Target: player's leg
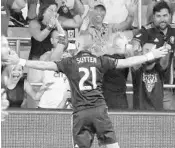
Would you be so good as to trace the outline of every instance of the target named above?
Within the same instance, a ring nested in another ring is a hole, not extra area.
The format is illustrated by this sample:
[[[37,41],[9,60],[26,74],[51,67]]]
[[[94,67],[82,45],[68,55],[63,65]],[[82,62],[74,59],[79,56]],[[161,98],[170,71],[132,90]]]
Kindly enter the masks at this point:
[[[104,106],[97,107],[95,113],[94,117],[95,117],[93,121],[93,124],[96,130],[97,137],[99,142],[99,145],[104,145],[108,148],[119,148],[119,145],[116,138],[115,132],[113,128],[112,123],[108,115],[107,108],[108,107],[104,105]]]
[[[86,109],[85,111],[81,111],[73,114],[73,130],[72,128],[73,132],[73,148],[90,148],[94,139],[94,132],[91,125],[92,125],[91,121],[88,117],[89,112]]]

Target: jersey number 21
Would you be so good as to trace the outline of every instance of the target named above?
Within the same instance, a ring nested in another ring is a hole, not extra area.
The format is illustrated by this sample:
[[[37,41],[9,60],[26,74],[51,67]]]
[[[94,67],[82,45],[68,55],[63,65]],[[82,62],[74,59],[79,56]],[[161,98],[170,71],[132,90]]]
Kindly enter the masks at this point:
[[[80,80],[79,84],[79,88],[81,91],[88,90],[96,89],[97,88],[96,79],[96,67],[90,67],[90,71],[88,68],[80,67],[79,70],[79,72],[83,72],[84,74],[82,78]],[[90,75],[92,75],[92,86],[88,85],[86,85],[84,84],[86,80],[87,81]]]

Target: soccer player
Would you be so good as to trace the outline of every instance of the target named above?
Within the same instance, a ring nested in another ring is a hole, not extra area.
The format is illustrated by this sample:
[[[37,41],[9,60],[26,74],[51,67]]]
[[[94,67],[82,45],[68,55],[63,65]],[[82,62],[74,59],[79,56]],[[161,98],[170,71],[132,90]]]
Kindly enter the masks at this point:
[[[110,69],[119,68],[123,68],[128,67],[158,58],[165,56],[168,52],[167,49],[160,48],[144,55],[139,56],[135,57],[131,57],[127,59],[114,59],[107,57],[95,57],[90,50],[93,45],[92,36],[88,34],[84,34],[79,36],[76,40],[76,46],[78,50],[77,54],[73,57],[69,57],[58,62],[33,61],[21,59],[11,56],[9,58],[6,62],[6,64],[11,64],[18,63],[29,68],[33,68],[41,70],[52,70],[65,73],[69,80],[72,93],[72,100],[71,100],[73,108],[73,133],[74,147],[79,148],[90,148],[94,139],[94,135],[96,134],[100,145],[106,145],[107,148],[119,148],[119,145],[116,139],[115,132],[113,128],[112,123],[108,115],[107,108],[104,97],[102,93],[102,79],[105,72]],[[14,60],[16,62],[10,62]],[[120,50],[125,50],[124,48]]]

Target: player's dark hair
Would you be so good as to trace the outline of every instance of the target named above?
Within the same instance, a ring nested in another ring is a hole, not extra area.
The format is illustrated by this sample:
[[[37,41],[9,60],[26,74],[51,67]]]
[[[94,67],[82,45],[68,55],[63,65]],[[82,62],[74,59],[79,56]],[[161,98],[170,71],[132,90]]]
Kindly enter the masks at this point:
[[[167,2],[163,1],[160,1],[162,2],[158,2],[154,7],[153,10],[153,14],[156,14],[154,13],[159,12],[163,9],[167,9],[170,14],[171,14],[171,10]]]

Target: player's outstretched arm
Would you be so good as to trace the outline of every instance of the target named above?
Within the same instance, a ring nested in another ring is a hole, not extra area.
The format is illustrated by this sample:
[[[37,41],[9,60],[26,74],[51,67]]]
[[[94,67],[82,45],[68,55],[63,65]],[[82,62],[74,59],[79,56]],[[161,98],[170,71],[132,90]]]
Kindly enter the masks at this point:
[[[24,66],[30,68],[41,70],[45,70],[56,71],[58,70],[57,65],[53,62],[38,61],[29,60],[25,60],[26,62]],[[21,59],[19,60],[23,60],[25,59]],[[20,65],[20,62],[19,63]]]
[[[52,62],[39,61],[29,60],[21,59],[16,55],[18,54],[14,54],[9,56],[8,57],[5,61],[5,64],[8,65],[12,65],[19,64],[26,67],[40,70],[45,70],[58,71],[58,69],[56,63]]]
[[[117,63],[116,64],[116,68],[123,68],[130,67],[140,64],[144,63],[148,61],[152,61],[152,60],[160,58],[166,56],[168,53],[168,49],[164,48],[165,47],[160,47],[160,48],[153,50],[150,52],[144,55],[136,56],[124,59],[119,59]]]

